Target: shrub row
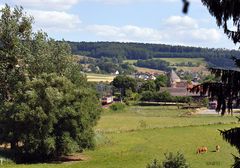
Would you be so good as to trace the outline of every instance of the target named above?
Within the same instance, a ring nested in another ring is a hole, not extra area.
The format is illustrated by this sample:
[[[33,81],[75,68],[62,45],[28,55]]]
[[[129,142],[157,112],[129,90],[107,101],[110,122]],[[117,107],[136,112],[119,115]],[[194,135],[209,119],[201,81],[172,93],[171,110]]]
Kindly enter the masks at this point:
[[[143,101],[161,102],[174,102],[187,103],[192,101],[192,98],[188,96],[174,96],[170,95],[170,93],[168,91],[160,92],[144,91],[146,92],[141,93],[141,97],[140,100]]]

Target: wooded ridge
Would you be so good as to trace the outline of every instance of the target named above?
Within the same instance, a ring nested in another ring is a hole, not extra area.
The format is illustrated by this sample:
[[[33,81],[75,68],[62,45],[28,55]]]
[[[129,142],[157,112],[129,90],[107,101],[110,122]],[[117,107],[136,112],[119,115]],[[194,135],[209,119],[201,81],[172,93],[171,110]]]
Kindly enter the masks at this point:
[[[230,58],[234,57],[239,58],[240,52],[236,50],[221,49],[209,48],[191,47],[185,46],[177,46],[162,44],[133,43],[109,42],[72,42],[68,41],[72,49],[72,53],[75,54],[83,55],[96,58],[107,57],[114,57],[122,60],[126,59],[130,59],[135,60],[140,59],[144,60],[154,58],[204,58],[210,67],[231,67],[235,66],[234,61]]]

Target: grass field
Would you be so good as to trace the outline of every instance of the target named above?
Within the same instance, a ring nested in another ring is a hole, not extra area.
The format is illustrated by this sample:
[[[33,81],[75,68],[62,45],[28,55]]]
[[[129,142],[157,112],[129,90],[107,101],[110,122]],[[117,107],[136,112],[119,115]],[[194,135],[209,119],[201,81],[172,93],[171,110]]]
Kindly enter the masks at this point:
[[[125,60],[122,62],[126,63],[133,64],[137,62],[139,60]]]
[[[138,71],[136,72],[149,73],[153,73],[164,74],[164,71],[162,71],[154,69],[140,67],[134,66],[134,68]]]
[[[112,82],[115,77],[115,75],[110,75],[100,74],[88,73],[86,74],[87,76],[87,80],[91,82]]]
[[[84,154],[90,160],[73,163],[51,164],[16,165],[9,165],[4,167],[19,168],[145,168],[147,163],[151,162],[155,158],[161,161],[164,159],[164,153],[169,152],[175,152],[179,151],[183,153],[190,164],[192,168],[215,168],[227,168],[233,163],[233,159],[231,153],[237,154],[236,150],[223,140],[219,133],[218,129],[226,129],[237,126],[237,118],[228,116],[222,117],[214,115],[199,115],[195,114],[189,115],[193,111],[179,109],[172,107],[151,106],[147,107],[131,106],[124,112],[115,113],[107,111],[104,112],[96,128],[96,138],[97,146],[94,151],[85,151]],[[196,148],[203,145],[209,148],[208,153],[196,155]],[[221,152],[214,152],[215,147],[218,143],[221,147]]]
[[[169,62],[171,67],[175,67],[178,70],[188,71],[195,72],[203,72],[204,74],[208,74],[209,72],[206,67],[207,63],[205,62],[203,58],[155,58],[153,59],[158,59],[163,60]],[[185,63],[188,62],[192,62],[194,64],[200,64],[200,66],[196,67],[179,66],[175,66],[173,65],[181,63]],[[155,71],[153,70],[155,69],[143,68],[139,67],[135,67],[136,70],[140,72],[150,72]],[[136,60],[127,60],[123,61],[132,64],[138,61]],[[163,71],[157,71],[160,72],[160,73]],[[158,70],[155,70],[156,71]]]
[[[207,63],[205,62],[204,58],[157,58],[168,62],[169,62],[171,67],[175,67],[178,70],[180,70],[194,72],[204,72],[202,73],[207,74],[209,73],[206,67],[207,67]],[[175,66],[175,64],[184,63],[188,63],[186,62],[190,62],[194,64],[199,64],[199,66],[197,67],[179,66]]]
[[[155,73],[164,74],[164,71],[156,70],[157,69],[146,68],[135,66],[133,64],[137,62],[139,60],[125,60],[122,62],[132,64],[136,71],[138,72],[147,73]]]
[[[153,59],[158,59],[163,60],[170,63],[170,66],[172,66],[176,64],[190,62],[194,64],[200,63],[200,64],[205,66],[206,64],[205,60],[203,59],[205,58],[155,58]],[[137,60],[126,60],[123,62],[132,64],[137,62]]]
[[[205,63],[204,58],[155,58],[158,59],[163,60],[170,63],[171,67],[172,66],[176,64],[190,62],[194,64],[200,63],[202,65],[206,65],[206,61]]]

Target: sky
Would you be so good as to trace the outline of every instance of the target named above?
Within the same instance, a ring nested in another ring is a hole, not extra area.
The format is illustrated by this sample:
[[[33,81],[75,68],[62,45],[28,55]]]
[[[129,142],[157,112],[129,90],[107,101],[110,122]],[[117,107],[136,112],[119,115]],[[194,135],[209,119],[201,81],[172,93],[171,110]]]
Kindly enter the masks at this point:
[[[201,0],[188,0],[191,2],[188,14],[185,16],[182,12],[182,0],[0,0],[0,9],[6,3],[12,7],[21,5],[28,14],[34,17],[33,31],[43,30],[51,37],[57,40],[79,41],[108,41],[131,42],[151,43],[192,46],[214,48],[238,49],[239,45],[234,45],[232,41],[227,38],[222,29],[217,26],[214,18],[209,13],[206,7],[202,5]]]

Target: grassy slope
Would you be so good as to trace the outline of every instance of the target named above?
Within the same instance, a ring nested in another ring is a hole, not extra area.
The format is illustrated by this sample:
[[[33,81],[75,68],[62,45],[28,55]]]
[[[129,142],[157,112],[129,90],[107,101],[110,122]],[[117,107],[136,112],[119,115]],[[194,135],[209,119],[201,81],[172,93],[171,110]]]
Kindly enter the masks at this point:
[[[83,153],[91,158],[89,161],[85,161],[78,163],[54,164],[17,165],[13,165],[7,166],[13,168],[66,168],[119,168],[145,168],[147,163],[156,158],[159,160],[163,160],[164,154],[166,152],[174,152],[181,151],[185,156],[192,167],[210,167],[208,168],[220,167],[224,168],[229,167],[233,163],[233,159],[231,153],[236,154],[236,150],[223,140],[216,129],[226,129],[237,126],[237,124],[230,124],[237,121],[234,117],[221,117],[210,115],[200,115],[184,116],[189,110],[179,110],[174,107],[142,107],[134,106],[131,107],[123,113],[115,113],[105,112],[102,117],[96,129],[97,148],[93,151],[87,151]],[[208,146],[209,150],[207,154],[196,155],[196,148],[203,145]],[[212,152],[218,143],[221,147],[221,153]],[[145,127],[141,126],[141,122],[145,122]],[[219,124],[219,122],[223,122],[227,124]]]
[[[204,74],[208,74],[208,70],[206,68],[207,63],[205,62],[203,58],[154,58],[157,59],[163,60],[169,62],[172,67],[176,67],[178,71],[179,70],[188,71],[197,72],[201,72],[201,70]],[[181,63],[183,62],[192,62],[194,64],[200,63],[200,66],[198,67],[194,67],[178,66],[172,66],[177,63]],[[138,61],[136,60],[126,60],[123,62],[127,62],[131,64],[132,64]],[[138,71],[142,69],[139,67],[135,67]],[[145,68],[149,71],[150,71],[153,69]]]
[[[164,71],[162,71],[154,69],[140,67],[134,66],[134,68],[138,71],[136,72],[149,73],[153,73],[164,74]]]
[[[181,127],[201,125],[218,124],[222,124],[236,122],[235,118],[228,116],[224,117],[213,115],[194,115],[190,116],[185,114],[192,111],[182,109],[180,110],[175,107],[157,107],[159,106],[148,107],[132,106],[128,111],[124,113],[114,114],[104,114],[99,123],[96,129],[101,131],[108,132],[119,132],[126,131],[139,130],[142,121],[146,123],[146,128],[154,129],[155,128]]]
[[[162,71],[154,69],[146,68],[135,66],[133,64],[137,62],[137,60],[125,60],[122,62],[132,64],[134,68],[139,72],[148,73],[155,73],[164,74],[164,71]]]
[[[200,63],[201,64],[206,65],[206,61],[205,63],[204,58],[155,58],[158,59],[163,60],[169,62],[171,66],[172,65],[179,63],[183,63],[184,61],[184,63],[188,62],[192,62],[194,64]]]
[[[206,67],[207,67],[207,64],[203,58],[160,58],[158,59],[164,60],[170,63],[171,66],[176,68],[178,70],[188,71],[195,72],[204,72],[202,73],[207,74],[209,73]],[[173,66],[173,65],[178,63],[182,63],[184,62],[192,62],[194,64],[200,63],[200,66],[199,67],[195,67],[179,66]]]

